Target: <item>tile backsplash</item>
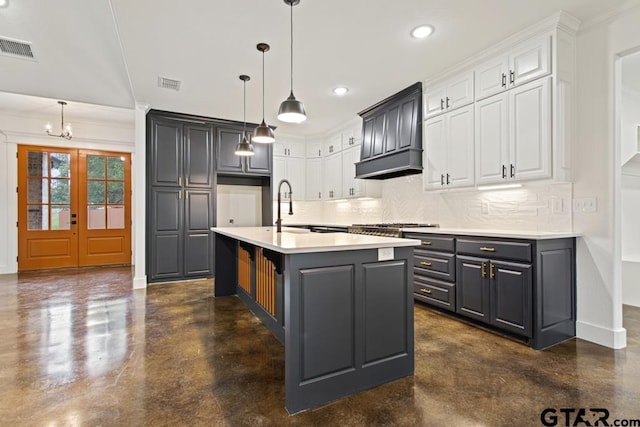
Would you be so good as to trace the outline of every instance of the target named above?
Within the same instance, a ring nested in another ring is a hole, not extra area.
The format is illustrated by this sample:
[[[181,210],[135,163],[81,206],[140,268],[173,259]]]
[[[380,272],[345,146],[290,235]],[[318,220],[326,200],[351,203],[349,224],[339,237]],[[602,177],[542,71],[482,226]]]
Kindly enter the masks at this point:
[[[421,174],[385,180],[381,199],[361,200],[351,200],[340,202],[294,202],[294,215],[289,218],[283,205],[284,222],[293,223],[333,223],[338,224],[394,222],[438,223],[441,227],[534,231],[572,231],[571,209],[572,197],[572,183],[525,183],[522,188],[504,190],[482,191],[475,189],[460,189],[426,192],[422,190]],[[274,219],[276,206],[274,202]]]

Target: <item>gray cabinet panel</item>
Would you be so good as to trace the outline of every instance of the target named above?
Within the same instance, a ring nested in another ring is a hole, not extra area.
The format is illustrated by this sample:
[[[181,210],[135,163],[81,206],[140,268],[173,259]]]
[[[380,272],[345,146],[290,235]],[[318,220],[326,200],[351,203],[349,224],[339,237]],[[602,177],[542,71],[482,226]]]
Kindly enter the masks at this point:
[[[373,133],[372,156],[378,156],[384,152],[385,127],[386,113],[378,114],[374,119]]]
[[[406,273],[407,269],[406,261],[390,261],[370,264],[363,264],[364,284],[364,335],[365,339],[364,348],[364,364],[403,354],[408,354],[408,333],[406,321],[408,313],[406,307],[408,292]]]
[[[403,148],[411,146],[418,146],[417,139],[418,130],[415,125],[416,121],[417,110],[419,106],[419,100],[416,96],[401,103],[399,122],[399,148]]]
[[[373,137],[373,130],[374,118],[363,119],[363,131],[361,147],[361,159],[366,159],[372,157]]]
[[[154,120],[152,123],[150,139],[152,139],[151,148],[149,155],[151,159],[151,185],[176,186],[180,185],[179,179],[182,175],[182,124],[178,122],[169,120]]]
[[[457,256],[457,276],[458,278],[456,286],[456,311],[460,314],[485,322],[489,322],[489,288],[486,279],[486,270],[488,267],[485,260],[462,256]]]
[[[541,299],[542,303],[540,321],[542,328],[548,328],[563,322],[570,321],[574,314],[573,304],[574,298],[573,277],[571,269],[566,268],[567,265],[571,265],[574,257],[572,248],[560,248],[558,249],[543,251],[539,254],[540,265],[540,274],[542,278],[542,285],[540,289]]]
[[[386,115],[386,130],[385,153],[393,151],[397,149],[398,139],[398,132],[400,109],[399,104],[390,108]]]
[[[208,232],[207,233],[193,234],[187,234],[185,237],[185,253],[184,264],[185,262],[184,274],[186,277],[207,275],[211,275],[213,271],[212,269],[213,259],[211,238]]]
[[[491,324],[521,335],[531,336],[531,303],[532,281],[532,269],[531,265],[518,264],[498,261],[490,261],[489,272],[491,287]]]
[[[157,188],[152,189],[152,212],[148,213],[154,217],[152,230],[156,232],[167,232],[169,231],[176,232],[180,231],[182,218],[182,207],[181,198],[182,190],[179,189]]]
[[[355,322],[355,279],[354,268],[351,264],[346,266],[328,267],[300,270],[301,287],[301,311],[300,340],[302,347],[302,381],[307,381],[317,377],[353,369],[355,362],[355,344],[354,340]]]
[[[213,158],[214,160],[213,152],[214,148],[213,139],[213,134],[211,126],[185,125],[185,174],[185,185],[189,187],[200,187],[211,188],[213,185]]]
[[[254,143],[254,155],[248,158],[249,165],[246,171],[253,174],[266,175],[270,175],[272,168],[272,144],[262,144]]]
[[[241,161],[241,157],[236,155],[235,152],[236,145],[242,141],[242,128],[235,128],[229,127],[227,128],[217,128],[218,151],[217,160],[217,168],[218,172],[231,172],[242,173],[243,171]]]
[[[169,235],[156,235],[154,239],[154,250],[152,253],[152,264],[154,268],[152,272],[152,278],[169,279],[182,277],[182,254],[181,250],[182,244],[182,239],[180,234],[171,234]]]
[[[414,265],[415,267],[414,274],[432,277],[444,280],[455,281],[455,255],[451,253],[435,252],[418,249],[414,249],[415,258]]]
[[[186,232],[199,231],[208,231],[213,224],[212,217],[212,196],[211,192],[203,191],[185,190],[185,196],[186,200],[185,213],[186,220],[185,227]]]

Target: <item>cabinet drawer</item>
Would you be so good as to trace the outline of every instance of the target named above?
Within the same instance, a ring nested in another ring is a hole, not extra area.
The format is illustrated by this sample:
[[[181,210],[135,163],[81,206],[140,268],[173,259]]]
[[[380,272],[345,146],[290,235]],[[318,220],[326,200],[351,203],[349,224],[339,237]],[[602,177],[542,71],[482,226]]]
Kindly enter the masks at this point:
[[[455,311],[455,284],[419,276],[414,276],[414,297],[420,301],[427,302],[452,311]]]
[[[403,233],[404,238],[416,239],[421,240],[422,243],[420,248],[425,249],[437,251],[442,251],[455,252],[455,241],[453,237],[447,237],[435,236],[431,234],[417,233]]]
[[[434,252],[417,249],[414,250],[414,275],[426,276],[451,281],[455,281],[455,255],[453,254]]]
[[[513,242],[494,241],[488,240],[462,239],[457,239],[457,254],[463,254],[474,255],[483,257],[516,260],[531,262],[532,258],[532,247],[531,243]]]

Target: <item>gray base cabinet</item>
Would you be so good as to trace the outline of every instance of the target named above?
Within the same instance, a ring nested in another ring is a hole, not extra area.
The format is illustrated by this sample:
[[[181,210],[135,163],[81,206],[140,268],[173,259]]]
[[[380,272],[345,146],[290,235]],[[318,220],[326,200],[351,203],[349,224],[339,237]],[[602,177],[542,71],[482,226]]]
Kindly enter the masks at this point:
[[[446,312],[455,317],[524,342],[537,349],[546,348],[575,336],[575,238],[535,240],[505,239],[411,233],[405,233],[405,237],[421,239],[430,250],[414,249],[414,298]],[[455,273],[443,267],[455,263]],[[420,262],[425,263],[421,269]]]

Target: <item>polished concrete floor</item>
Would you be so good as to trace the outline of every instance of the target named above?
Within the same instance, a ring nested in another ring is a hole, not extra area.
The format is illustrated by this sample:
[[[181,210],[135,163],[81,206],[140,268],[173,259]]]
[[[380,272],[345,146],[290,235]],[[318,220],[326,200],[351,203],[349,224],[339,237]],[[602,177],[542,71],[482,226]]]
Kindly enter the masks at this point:
[[[576,339],[543,351],[536,351],[512,341],[450,319],[417,305],[415,311],[416,370],[414,375],[291,417],[284,409],[284,352],[282,347],[236,297],[212,298],[212,280],[150,286],[146,291],[131,291],[131,269],[115,268],[50,273],[46,272],[0,276],[0,425],[23,426],[258,426],[281,425],[314,426],[516,426],[541,425],[540,414],[546,408],[556,408],[559,425],[565,425],[567,408],[607,408],[610,419],[640,419],[640,308],[625,307],[625,326],[628,332],[628,348],[616,351]],[[593,422],[596,416],[587,410],[585,418]]]

